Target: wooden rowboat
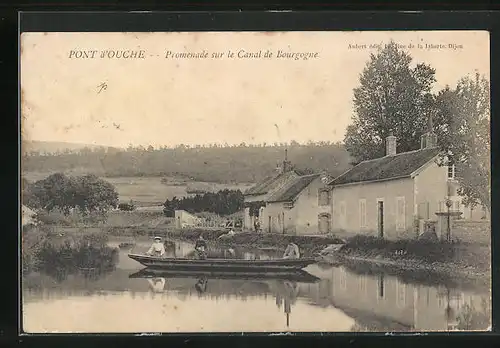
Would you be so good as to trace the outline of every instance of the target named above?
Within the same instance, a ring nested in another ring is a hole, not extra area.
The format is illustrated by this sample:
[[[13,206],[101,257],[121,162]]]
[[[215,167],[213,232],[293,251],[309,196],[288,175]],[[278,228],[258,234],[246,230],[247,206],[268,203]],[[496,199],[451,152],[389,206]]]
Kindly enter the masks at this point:
[[[258,260],[230,259],[207,259],[203,260],[182,258],[162,258],[137,254],[128,254],[128,257],[150,268],[157,268],[169,270],[227,270],[237,272],[253,271],[266,272],[293,270],[300,270],[316,262],[316,258],[284,259]]]

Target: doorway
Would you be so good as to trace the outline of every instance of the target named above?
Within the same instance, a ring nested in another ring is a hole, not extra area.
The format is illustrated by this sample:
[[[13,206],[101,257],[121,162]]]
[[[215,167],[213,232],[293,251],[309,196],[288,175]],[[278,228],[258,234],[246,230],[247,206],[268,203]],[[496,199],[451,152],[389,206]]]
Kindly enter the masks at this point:
[[[377,208],[378,214],[378,236],[381,238],[385,237],[384,236],[384,203],[383,201],[379,201],[377,202],[378,206],[378,210]]]
[[[319,221],[319,233],[322,234],[328,234],[330,231],[330,214],[324,213],[323,213],[318,216]]]
[[[271,233],[272,225],[272,218],[270,215],[268,218],[268,233]]]

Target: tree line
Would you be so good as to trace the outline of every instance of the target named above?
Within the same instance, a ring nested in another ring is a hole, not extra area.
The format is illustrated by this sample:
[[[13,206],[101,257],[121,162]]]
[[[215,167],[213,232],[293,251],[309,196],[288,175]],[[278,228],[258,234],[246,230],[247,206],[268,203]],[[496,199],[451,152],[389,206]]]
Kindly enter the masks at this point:
[[[288,149],[289,160],[299,169],[309,172],[314,171],[327,171],[333,175],[340,174],[349,168],[350,156],[340,143],[321,142],[304,144],[293,142],[289,144],[277,144],[257,146],[243,144],[236,146],[224,147],[220,146],[190,147],[181,145],[174,148],[165,148],[158,149],[138,147],[123,150],[89,149],[74,153],[69,152],[50,155],[32,153],[23,155],[23,170],[27,172],[66,172],[82,170],[103,177],[130,176],[165,176],[176,177],[194,181],[229,183],[257,182],[274,173],[278,164],[283,160],[284,150]]]
[[[487,78],[478,74],[464,76],[458,80],[455,86],[447,86],[437,93],[433,92],[436,70],[429,65],[421,63],[414,65],[410,54],[401,49],[393,42],[371,56],[360,76],[359,85],[353,91],[353,103],[354,107],[351,124],[347,128],[344,141],[346,149],[353,159],[353,164],[384,156],[385,152],[385,138],[391,133],[397,137],[397,153],[420,149],[422,135],[431,127],[437,136],[438,145],[451,163],[455,164],[457,171],[457,178],[461,186],[459,194],[464,195],[466,204],[483,204],[489,211],[490,207],[490,85]]]
[[[223,216],[231,215],[240,211],[243,209],[244,198],[243,193],[239,190],[232,190],[227,189],[212,193],[206,193],[202,195],[196,195],[193,197],[184,197],[180,199],[174,197],[170,200],[166,200],[164,204],[164,212],[167,217],[175,217],[175,210],[184,210],[190,213],[195,213],[208,212]]]

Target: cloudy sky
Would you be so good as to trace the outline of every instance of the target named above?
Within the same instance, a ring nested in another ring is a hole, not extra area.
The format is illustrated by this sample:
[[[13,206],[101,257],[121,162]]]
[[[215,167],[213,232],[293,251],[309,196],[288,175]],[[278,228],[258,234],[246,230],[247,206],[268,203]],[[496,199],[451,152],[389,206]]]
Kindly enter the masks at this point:
[[[352,116],[352,89],[359,84],[359,76],[375,48],[370,49],[369,44],[386,44],[392,39],[400,45],[415,45],[408,50],[416,62],[426,62],[436,69],[436,90],[448,84],[453,85],[463,76],[478,71],[489,76],[489,36],[487,32],[461,31],[429,31],[425,32],[303,32],[269,33],[26,33],[22,35],[21,71],[22,135],[24,139],[119,146],[136,145],[161,145],[219,143],[268,143],[295,140],[301,142],[326,140],[341,141]],[[299,60],[278,58],[242,59],[226,57],[228,51],[263,52],[317,52],[317,59]],[[223,59],[176,59],[164,58],[168,50],[175,52],[225,52]],[[145,59],[111,59],[98,57],[103,50],[144,50]],[[95,59],[69,58],[70,50],[97,50]],[[442,49],[425,49],[426,45],[446,45]],[[364,48],[349,48],[349,45],[368,45]],[[103,82],[108,88],[99,89]]]

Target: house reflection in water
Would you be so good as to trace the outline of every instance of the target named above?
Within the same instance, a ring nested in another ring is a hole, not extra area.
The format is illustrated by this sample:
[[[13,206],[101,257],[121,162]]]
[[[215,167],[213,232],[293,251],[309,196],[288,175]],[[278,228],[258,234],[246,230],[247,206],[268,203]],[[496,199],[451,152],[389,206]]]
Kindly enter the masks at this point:
[[[456,329],[458,315],[465,305],[480,309],[482,300],[489,297],[488,293],[482,294],[449,289],[444,287],[410,284],[403,283],[398,278],[381,274],[365,275],[352,273],[340,267],[326,270],[319,270],[313,273],[323,279],[317,284],[300,284],[299,296],[309,297],[315,305],[324,307],[333,306],[343,311],[364,326],[372,329],[385,331],[390,330],[423,330],[446,331]]]

